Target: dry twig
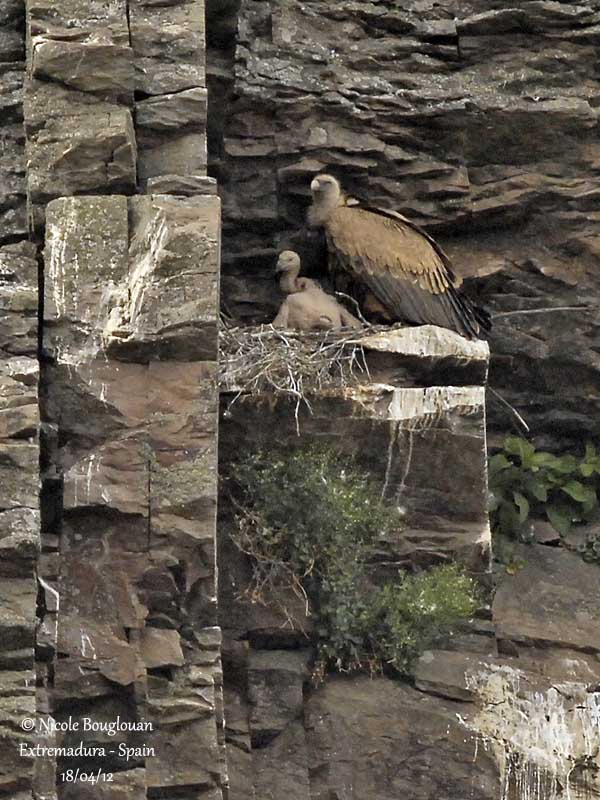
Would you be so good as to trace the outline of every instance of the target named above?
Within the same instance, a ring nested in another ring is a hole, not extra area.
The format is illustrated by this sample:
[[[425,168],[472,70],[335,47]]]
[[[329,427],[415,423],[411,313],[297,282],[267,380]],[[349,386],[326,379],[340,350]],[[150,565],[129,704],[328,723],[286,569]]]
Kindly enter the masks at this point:
[[[275,329],[272,325],[264,325],[257,328],[243,327],[232,327],[223,322],[220,335],[220,371],[219,378],[222,389],[235,394],[232,403],[242,394],[260,394],[266,392],[289,396],[296,399],[296,416],[302,401],[310,411],[309,395],[320,391],[330,386],[344,386],[358,382],[358,373],[368,373],[361,341],[364,335],[363,331],[349,330],[310,333]]]

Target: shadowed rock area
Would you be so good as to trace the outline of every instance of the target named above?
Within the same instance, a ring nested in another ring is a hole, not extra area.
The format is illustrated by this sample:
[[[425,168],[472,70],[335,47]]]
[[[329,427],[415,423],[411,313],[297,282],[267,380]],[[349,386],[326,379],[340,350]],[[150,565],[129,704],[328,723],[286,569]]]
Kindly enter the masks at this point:
[[[209,172],[217,178],[224,206],[222,301],[225,312],[241,324],[272,321],[281,302],[272,273],[278,251],[290,248],[300,253],[308,275],[323,278],[323,241],[304,226],[311,177],[326,170],[341,178],[348,190],[375,205],[394,208],[425,227],[448,252],[469,293],[492,311],[490,382],[528,421],[539,445],[556,450],[598,434],[598,219],[594,200],[598,191],[597,107],[600,94],[594,58],[600,34],[600,3],[534,0],[508,6],[497,2],[353,2],[240,0],[224,3],[208,1]],[[378,679],[333,677],[315,691],[302,671],[306,640],[272,609],[239,599],[250,578],[249,565],[227,538],[227,515],[222,505],[220,607],[224,638],[228,759],[232,798],[452,798],[461,797],[541,800],[600,797],[596,776],[598,685],[596,569],[563,550],[539,545],[517,554],[525,566],[513,576],[501,570],[492,610],[419,659],[413,685]],[[346,391],[316,399],[312,414],[299,413],[302,436],[324,438],[353,453],[395,494],[400,486],[411,523],[403,542],[389,543],[388,563],[396,565],[420,552],[425,561],[446,546],[456,555],[458,538],[465,537],[483,465],[475,454],[479,413],[463,416],[452,407],[429,425],[416,423],[420,406],[410,392],[449,392],[452,385],[474,390],[484,381],[473,358],[464,361],[461,373],[443,348],[428,360],[425,329],[410,331],[416,358],[387,340],[378,355],[368,352],[372,381],[394,386],[407,423],[394,434],[377,413],[393,407],[375,394]],[[221,427],[221,461],[226,464],[242,440],[294,444],[293,402],[243,396],[227,409]],[[487,418],[492,437],[513,430],[513,419],[497,405],[488,403]]]
[[[594,56],[600,33],[600,5],[596,2],[575,3],[534,0],[509,5],[485,0],[474,2],[355,2],[242,0],[239,4],[209,3],[209,89],[213,96],[209,127],[211,171],[219,178],[224,204],[224,255],[223,298],[226,310],[238,318],[269,321],[279,305],[270,274],[277,251],[291,244],[314,262],[319,243],[298,234],[308,204],[310,176],[328,169],[339,176],[350,191],[375,205],[395,208],[428,229],[447,250],[469,290],[489,306],[495,318],[492,339],[491,383],[522,413],[543,444],[552,446],[598,433],[599,408],[598,311],[598,167],[597,110],[600,93]],[[493,430],[511,429],[511,417],[494,405],[489,410]],[[547,309],[566,306],[584,309],[551,312]]]

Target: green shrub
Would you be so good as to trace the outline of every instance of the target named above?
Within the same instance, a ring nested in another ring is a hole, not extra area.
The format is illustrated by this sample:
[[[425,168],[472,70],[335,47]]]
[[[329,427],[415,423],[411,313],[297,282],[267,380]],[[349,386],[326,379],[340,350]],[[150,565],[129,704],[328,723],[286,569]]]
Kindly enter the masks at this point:
[[[233,541],[252,558],[253,576],[246,593],[256,602],[275,602],[290,617],[289,591],[302,598],[314,616],[318,653],[318,673],[329,667],[342,671],[361,669],[379,670],[384,662],[405,673],[416,655],[458,620],[470,616],[475,606],[474,584],[455,567],[442,567],[379,589],[372,584],[368,561],[372,546],[380,536],[400,527],[398,511],[380,502],[380,488],[338,453],[314,447],[287,452],[253,453],[232,467],[232,494],[237,512]]]
[[[489,458],[489,479],[491,499],[490,510],[493,531],[524,541],[531,540],[531,518],[546,518],[561,536],[565,536],[573,524],[587,521],[595,517],[598,511],[598,490],[600,486],[600,457],[593,445],[587,443],[585,454],[581,459],[569,454],[558,456],[547,452],[537,451],[527,440],[509,436],[504,442],[502,451]]]
[[[414,661],[422,651],[450,632],[459,623],[472,616],[477,606],[477,588],[473,579],[463,573],[457,565],[449,564],[432,568],[428,572],[405,576],[398,586],[387,584],[378,594],[374,601],[375,618],[380,621],[377,635],[385,660],[401,672],[408,673]]]

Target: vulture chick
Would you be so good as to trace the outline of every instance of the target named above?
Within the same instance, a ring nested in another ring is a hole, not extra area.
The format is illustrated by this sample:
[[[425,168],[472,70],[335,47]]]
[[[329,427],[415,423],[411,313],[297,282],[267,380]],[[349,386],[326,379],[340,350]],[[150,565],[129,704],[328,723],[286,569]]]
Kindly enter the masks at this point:
[[[283,251],[277,260],[276,273],[281,275],[279,285],[281,289],[287,296],[273,322],[274,327],[307,331],[337,329],[344,327],[361,328],[361,323],[332,297],[323,291],[317,282],[307,278],[298,278],[301,266],[300,257],[294,251]]]
[[[374,298],[388,320],[404,320],[420,324],[432,324],[451,329],[469,338],[479,337],[491,328],[489,314],[483,309],[476,307],[460,292],[448,257],[437,243],[426,233],[397,212],[366,206],[344,194],[338,181],[330,175],[319,175],[310,183],[313,201],[308,213],[309,226],[324,228],[329,255],[329,266],[336,288],[357,295],[356,299],[366,304]]]

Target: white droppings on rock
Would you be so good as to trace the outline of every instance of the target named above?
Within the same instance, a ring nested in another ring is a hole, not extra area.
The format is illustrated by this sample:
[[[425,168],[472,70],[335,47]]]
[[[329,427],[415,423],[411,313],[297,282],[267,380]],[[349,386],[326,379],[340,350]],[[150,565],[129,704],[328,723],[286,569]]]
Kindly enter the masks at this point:
[[[572,776],[575,769],[597,771],[599,766],[598,755],[600,751],[600,692],[591,691],[582,683],[567,682],[543,688],[528,687],[528,678],[524,673],[509,666],[487,665],[484,670],[466,675],[466,687],[477,694],[482,702],[479,711],[468,721],[457,715],[461,723],[478,734],[484,744],[489,744],[501,770],[502,778],[502,790],[500,800],[551,800],[573,800],[580,797],[597,797],[597,794],[573,785]]]
[[[469,386],[461,387],[446,386],[442,387],[393,389],[393,387],[387,387],[392,393],[388,411],[388,418],[399,421],[423,419],[429,417],[435,419],[444,413],[452,410],[467,414],[482,408],[485,402],[485,388],[481,386]]]

